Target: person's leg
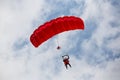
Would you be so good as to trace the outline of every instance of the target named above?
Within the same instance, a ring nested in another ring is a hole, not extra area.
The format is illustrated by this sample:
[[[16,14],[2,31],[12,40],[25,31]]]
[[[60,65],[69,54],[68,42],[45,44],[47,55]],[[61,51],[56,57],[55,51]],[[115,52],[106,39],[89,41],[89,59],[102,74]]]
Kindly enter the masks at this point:
[[[65,64],[66,70],[67,68],[67,64]]]
[[[71,67],[71,65],[69,63],[68,65]]]

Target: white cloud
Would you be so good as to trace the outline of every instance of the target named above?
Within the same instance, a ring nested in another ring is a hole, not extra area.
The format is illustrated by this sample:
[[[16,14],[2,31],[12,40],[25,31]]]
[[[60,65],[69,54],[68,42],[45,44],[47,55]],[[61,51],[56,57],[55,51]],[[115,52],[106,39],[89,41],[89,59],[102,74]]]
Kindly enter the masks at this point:
[[[41,0],[42,1],[36,0],[33,3],[31,0],[25,1],[21,0],[23,1],[19,1],[15,0],[13,1],[2,1],[1,5],[0,6],[1,13],[0,14],[0,40],[1,38],[0,44],[3,46],[0,46],[1,50],[1,54],[9,54],[10,51],[11,53],[11,48],[15,41],[16,40],[19,38],[25,36],[23,37],[29,38],[31,27],[32,29],[32,22],[35,21],[33,20],[37,18],[37,16],[41,15],[37,13],[42,9],[43,1]],[[7,52],[6,50],[7,48]]]
[[[105,69],[97,69],[95,73],[95,78],[92,80],[119,80],[120,76],[119,72],[120,74],[120,59],[116,59],[118,60],[112,61],[107,63],[107,65]]]
[[[105,0],[98,2],[93,0],[89,0],[88,2],[87,0],[87,4],[88,4],[85,10],[85,13],[82,15],[86,17],[83,18],[86,19],[86,18],[91,20],[91,19],[95,21],[96,24],[97,22],[97,26],[93,26],[96,27],[97,27],[93,34],[92,35],[90,39],[84,41],[83,45],[84,47],[83,46],[84,50],[88,49],[93,51],[90,52],[94,52],[94,48],[93,48],[96,44],[96,47],[100,48],[104,48],[102,47],[107,45],[108,50],[110,48],[111,50],[111,47],[114,53],[117,51],[117,54],[120,54],[118,53],[119,51],[118,49],[120,48],[119,45],[119,35],[120,29],[119,29],[120,27],[115,25],[112,25],[109,23],[113,22],[117,23],[115,24],[119,23],[119,19],[115,16],[114,17],[114,13],[118,14],[120,13],[115,13],[118,11],[116,10],[115,10],[113,5],[109,4],[111,3],[107,1],[103,1]],[[113,38],[117,35],[118,35],[117,38]],[[94,8],[97,10],[93,10],[93,11],[90,9],[94,9]],[[91,11],[89,11],[87,10],[91,10]],[[111,38],[111,40],[108,39]],[[87,27],[89,27],[88,25]],[[113,48],[114,46],[114,50]],[[91,7],[92,6],[94,7]],[[115,20],[117,21],[114,21]],[[92,47],[89,47],[90,46]]]
[[[120,52],[120,46],[119,48],[120,42],[120,37],[116,38],[113,42],[113,40],[110,40],[107,46],[109,48],[112,50],[113,50],[114,55],[118,54],[119,56]]]

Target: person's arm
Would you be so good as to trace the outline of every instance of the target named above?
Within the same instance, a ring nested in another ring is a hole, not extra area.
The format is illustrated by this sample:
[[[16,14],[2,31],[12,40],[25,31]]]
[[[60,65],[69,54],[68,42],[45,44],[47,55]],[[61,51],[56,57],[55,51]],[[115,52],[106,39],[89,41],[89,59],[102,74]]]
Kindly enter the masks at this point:
[[[67,54],[68,58],[69,60],[69,56]]]
[[[64,56],[61,57],[64,59]]]
[[[69,58],[69,56],[67,55],[66,55],[62,56],[63,60],[65,56],[66,56],[68,60]]]

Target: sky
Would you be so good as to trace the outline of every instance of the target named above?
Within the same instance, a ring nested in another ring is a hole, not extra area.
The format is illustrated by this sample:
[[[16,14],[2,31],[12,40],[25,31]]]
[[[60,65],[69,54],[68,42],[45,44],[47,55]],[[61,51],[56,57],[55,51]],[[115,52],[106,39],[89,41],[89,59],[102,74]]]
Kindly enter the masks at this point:
[[[120,78],[120,19],[119,21],[120,15],[120,0],[0,0],[0,80],[119,80]],[[37,48],[32,45],[30,41],[30,36],[33,32],[38,26],[43,24],[47,21],[62,16],[74,16],[79,17],[84,20],[85,28],[83,31],[79,30],[71,31],[64,32],[60,34],[53,37],[42,44]],[[61,56],[67,54],[70,56],[70,64],[73,66],[67,70],[66,69],[63,63]],[[61,45],[61,50],[56,50],[57,44],[57,39],[59,42],[60,47]]]

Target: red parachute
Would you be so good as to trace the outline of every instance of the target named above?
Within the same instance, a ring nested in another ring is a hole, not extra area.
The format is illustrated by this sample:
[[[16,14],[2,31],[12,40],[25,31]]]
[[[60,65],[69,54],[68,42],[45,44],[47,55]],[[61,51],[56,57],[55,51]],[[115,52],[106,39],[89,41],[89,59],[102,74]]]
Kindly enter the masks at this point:
[[[65,31],[74,30],[78,29],[82,29],[83,31],[84,27],[84,23],[82,19],[74,16],[66,16],[62,17],[59,17],[48,22],[44,23],[44,24],[39,26],[38,29],[36,29],[30,37],[30,40],[32,44],[36,47],[37,47],[44,42],[55,35]]]

